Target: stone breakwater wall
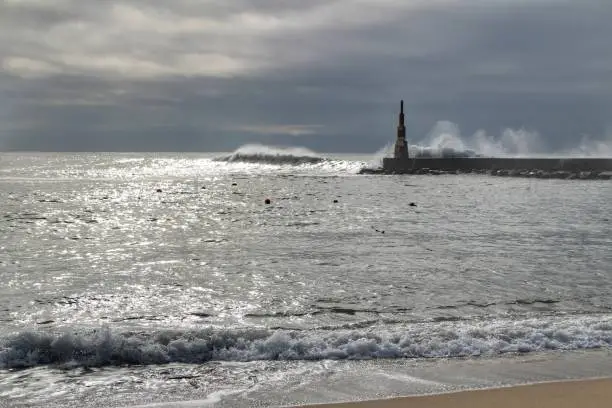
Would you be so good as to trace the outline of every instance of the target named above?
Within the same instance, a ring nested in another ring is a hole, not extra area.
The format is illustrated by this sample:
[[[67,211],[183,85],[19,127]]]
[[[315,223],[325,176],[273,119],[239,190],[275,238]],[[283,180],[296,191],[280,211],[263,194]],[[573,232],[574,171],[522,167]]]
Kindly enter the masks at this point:
[[[475,173],[502,176],[572,179],[612,179],[612,159],[602,158],[479,158],[420,158],[405,160],[390,158],[383,159],[383,169],[363,169],[361,174],[442,174]]]

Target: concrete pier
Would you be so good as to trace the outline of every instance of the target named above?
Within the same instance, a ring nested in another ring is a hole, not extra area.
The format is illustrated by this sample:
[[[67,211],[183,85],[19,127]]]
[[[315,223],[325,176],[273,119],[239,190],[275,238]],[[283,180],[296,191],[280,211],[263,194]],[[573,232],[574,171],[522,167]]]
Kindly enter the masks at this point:
[[[392,158],[383,158],[383,172],[389,174],[413,173],[417,170],[424,169],[433,169],[447,171],[461,171],[466,172],[474,170],[532,170],[578,172],[612,172],[612,159],[604,158],[491,158],[477,157],[475,158],[413,158],[405,160]]]

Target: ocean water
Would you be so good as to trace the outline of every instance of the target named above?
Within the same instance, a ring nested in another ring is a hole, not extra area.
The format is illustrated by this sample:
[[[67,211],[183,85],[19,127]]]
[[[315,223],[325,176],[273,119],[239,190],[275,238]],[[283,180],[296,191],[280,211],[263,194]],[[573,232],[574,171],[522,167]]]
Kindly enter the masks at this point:
[[[341,155],[327,157],[304,150],[281,151],[248,146],[233,154],[95,154],[7,153],[0,156],[0,406],[272,406],[420,393],[562,378],[612,375],[612,182],[498,178],[481,175],[363,176],[356,172],[378,158]]]

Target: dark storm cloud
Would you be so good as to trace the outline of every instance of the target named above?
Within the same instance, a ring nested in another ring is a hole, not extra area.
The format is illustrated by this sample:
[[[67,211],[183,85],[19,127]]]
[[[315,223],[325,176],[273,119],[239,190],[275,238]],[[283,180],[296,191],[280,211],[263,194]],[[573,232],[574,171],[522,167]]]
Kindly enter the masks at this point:
[[[583,134],[606,138],[612,111],[612,24],[612,4],[607,1],[453,1],[347,0],[300,2],[272,1],[135,1],[125,2],[8,0],[0,6],[0,93],[0,148],[51,150],[231,150],[250,142],[300,145],[327,151],[375,151],[393,138],[398,99],[406,99],[408,130],[413,142],[422,140],[439,120],[455,122],[467,137],[483,128],[490,135],[500,136],[505,128],[536,130],[542,137],[534,145],[550,151],[577,145]]]

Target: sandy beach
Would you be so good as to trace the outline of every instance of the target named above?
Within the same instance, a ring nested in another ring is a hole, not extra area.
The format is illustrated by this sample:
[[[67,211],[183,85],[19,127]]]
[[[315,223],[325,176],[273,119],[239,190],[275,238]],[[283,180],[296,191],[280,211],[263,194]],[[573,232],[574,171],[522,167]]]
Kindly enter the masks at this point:
[[[418,396],[348,403],[309,405],[313,408],[402,408],[406,407],[417,408],[524,408],[597,408],[610,407],[612,403],[612,379],[601,379],[543,383],[493,389],[466,391],[435,395]]]

